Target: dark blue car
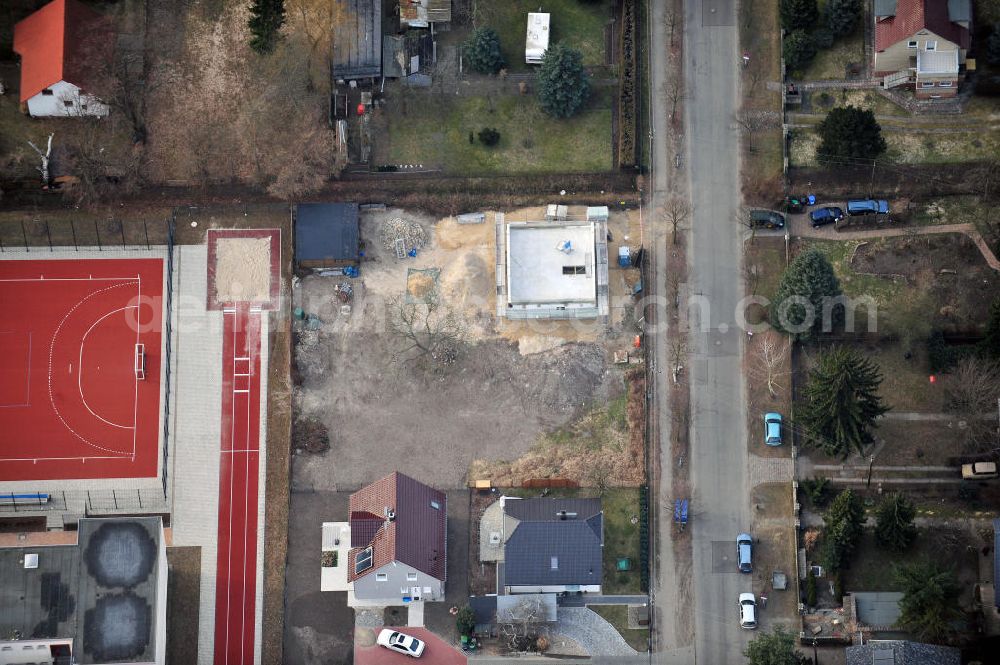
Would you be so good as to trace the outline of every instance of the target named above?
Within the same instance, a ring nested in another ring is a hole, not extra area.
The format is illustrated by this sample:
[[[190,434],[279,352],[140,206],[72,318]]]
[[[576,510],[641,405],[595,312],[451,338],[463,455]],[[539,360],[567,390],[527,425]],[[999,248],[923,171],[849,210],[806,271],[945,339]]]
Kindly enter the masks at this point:
[[[889,211],[888,201],[884,200],[863,199],[861,200],[849,200],[847,203],[847,214],[853,216],[875,214],[887,214]]]
[[[809,216],[813,227],[818,227],[823,225],[835,223],[844,217],[843,210],[838,207],[823,207],[812,211]]]

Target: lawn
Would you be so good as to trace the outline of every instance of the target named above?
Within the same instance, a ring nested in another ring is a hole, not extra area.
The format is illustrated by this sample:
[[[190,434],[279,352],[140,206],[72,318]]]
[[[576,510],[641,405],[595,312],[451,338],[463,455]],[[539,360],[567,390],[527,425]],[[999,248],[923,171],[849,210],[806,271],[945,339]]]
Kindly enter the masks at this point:
[[[782,239],[762,236],[754,238],[753,243],[747,245],[746,263],[748,272],[747,283],[748,292],[752,295],[756,295],[771,299],[777,289],[785,264],[784,244]]]
[[[863,66],[865,54],[864,49],[864,29],[863,22],[859,21],[853,33],[843,37],[838,37],[830,48],[820,49],[812,62],[801,74],[801,80],[805,81],[834,79],[839,80],[846,78],[848,65],[859,64]],[[826,2],[819,1],[820,16],[824,12]]]
[[[866,296],[874,298],[879,307],[887,306],[891,303],[898,303],[906,290],[905,284],[874,275],[860,274],[853,269],[851,261],[856,249],[863,241],[856,240],[834,241],[810,239],[805,245],[811,248],[815,247],[825,254],[833,266],[845,295],[857,297]]]
[[[632,648],[641,653],[647,651],[649,647],[649,629],[634,629],[628,627],[627,605],[593,605],[588,608],[601,616],[614,626]]]
[[[874,91],[859,89],[843,89],[838,90],[815,91],[811,93],[812,113],[824,113],[836,106],[853,106],[864,109],[872,110],[876,116],[892,116],[909,117],[910,113],[890,100]]]
[[[984,544],[965,529],[949,527],[938,527],[932,530],[919,528],[916,542],[902,554],[877,547],[872,531],[866,530],[851,561],[850,567],[843,571],[843,588],[845,592],[870,591],[901,591],[892,574],[893,566],[929,559],[955,571],[961,583],[968,584],[968,591],[977,580],[977,558],[979,548]]]
[[[639,566],[640,557],[639,514],[639,488],[609,488],[601,495],[604,518],[604,537],[605,541],[603,567],[602,594],[642,594]],[[591,497],[599,495],[597,490],[592,488],[566,489],[555,488],[548,491],[546,495],[552,497]],[[502,491],[509,496],[538,497],[540,493],[539,489],[506,488]],[[616,563],[619,558],[629,558],[631,570],[623,572],[616,571]],[[636,523],[632,524],[632,518],[636,518]]]
[[[612,169],[612,140],[610,100],[606,94],[595,91],[586,109],[571,119],[555,119],[544,114],[533,96],[501,95],[490,97],[445,98],[425,92],[409,93],[413,96],[404,104],[393,104],[378,112],[385,129],[378,140],[388,145],[378,148],[380,164],[417,164],[451,173],[470,174],[509,174],[606,171]],[[470,132],[477,134],[485,127],[496,128],[500,134],[499,144],[493,147],[468,142]]]
[[[525,63],[525,50],[528,12],[550,12],[550,44],[562,41],[581,51],[585,66],[599,66],[605,63],[605,25],[611,20],[613,3],[609,0],[582,2],[578,0],[505,0],[501,2],[476,2],[474,25],[492,27],[498,34],[501,41],[501,49],[509,71],[525,71],[533,67]]]
[[[887,162],[905,164],[948,164],[990,159],[1000,152],[1000,135],[996,132],[973,130],[938,133],[916,127],[902,129],[883,127],[882,133],[889,148],[882,159]],[[813,167],[819,165],[815,155],[821,139],[814,130],[803,128],[795,128],[790,151],[791,165],[798,167]]]

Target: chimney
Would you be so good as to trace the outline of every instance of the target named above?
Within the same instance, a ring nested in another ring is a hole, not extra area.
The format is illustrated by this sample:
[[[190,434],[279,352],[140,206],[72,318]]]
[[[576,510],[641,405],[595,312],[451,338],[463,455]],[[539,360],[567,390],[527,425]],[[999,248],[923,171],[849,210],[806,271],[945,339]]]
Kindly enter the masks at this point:
[[[395,511],[389,506],[384,506],[384,515],[387,522],[393,522],[396,516]]]

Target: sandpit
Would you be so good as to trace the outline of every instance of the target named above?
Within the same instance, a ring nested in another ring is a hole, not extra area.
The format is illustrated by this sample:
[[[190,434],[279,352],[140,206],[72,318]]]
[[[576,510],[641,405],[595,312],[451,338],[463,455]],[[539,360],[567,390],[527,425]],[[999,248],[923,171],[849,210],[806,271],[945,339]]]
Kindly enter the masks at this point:
[[[224,303],[241,302],[267,302],[270,297],[271,265],[270,256],[271,238],[218,238],[216,249],[215,282],[217,300]]]

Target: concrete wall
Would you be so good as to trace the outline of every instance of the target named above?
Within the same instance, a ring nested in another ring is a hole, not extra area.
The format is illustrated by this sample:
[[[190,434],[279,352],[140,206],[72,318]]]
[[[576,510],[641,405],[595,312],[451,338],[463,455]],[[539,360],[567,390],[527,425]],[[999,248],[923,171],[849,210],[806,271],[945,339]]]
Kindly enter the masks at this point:
[[[927,41],[936,41],[936,51],[946,51],[959,49],[957,45],[927,30],[923,30],[905,39],[900,41],[881,52],[876,52],[873,70],[876,76],[881,76],[915,66],[910,64],[910,57],[915,58],[918,50],[925,49]],[[917,48],[908,48],[908,41],[917,41]],[[959,53],[959,63],[963,62],[965,58],[965,51]]]
[[[28,99],[27,104],[29,114],[34,117],[41,117],[94,116],[99,117],[108,116],[109,108],[91,96],[84,93],[76,86],[63,80],[49,87],[51,94],[40,93]]]
[[[444,599],[444,583],[410,566],[397,562],[386,565],[362,577],[354,582],[354,594],[357,599],[363,601],[369,601],[385,599],[392,604],[401,603],[403,595],[411,595],[402,591],[404,587],[409,591],[414,587],[420,587],[420,599],[427,601],[438,601]],[[380,573],[385,575],[385,581],[378,580]],[[431,592],[424,592],[427,587],[431,588]],[[409,579],[410,575],[415,575],[415,579]]]
[[[167,633],[166,625],[167,621],[168,565],[166,551],[166,541],[161,521],[160,525],[159,548],[157,563],[157,585],[155,605],[155,632],[154,657],[156,665],[165,665],[166,661],[165,655],[166,651]]]
[[[72,649],[72,639],[50,639],[48,640],[20,640],[14,641],[0,640],[0,665],[20,665],[30,663],[41,665],[51,665],[53,660],[50,654],[50,645],[64,645]]]

